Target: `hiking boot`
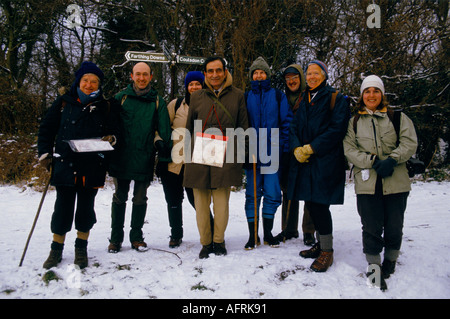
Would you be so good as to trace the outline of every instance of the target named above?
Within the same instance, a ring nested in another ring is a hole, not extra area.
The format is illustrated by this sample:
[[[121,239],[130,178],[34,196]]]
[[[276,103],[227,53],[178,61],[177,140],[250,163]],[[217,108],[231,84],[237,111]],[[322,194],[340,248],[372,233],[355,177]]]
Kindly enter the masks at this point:
[[[57,264],[61,262],[62,260],[63,244],[53,243],[52,244],[52,245],[50,253],[47,259],[43,264],[43,268],[48,269],[49,269],[58,265]]]
[[[225,242],[221,243],[214,243],[213,248],[214,254],[218,256],[225,255],[227,255],[227,251],[225,246]]]
[[[314,261],[310,267],[313,271],[318,272],[325,272],[332,265],[333,261],[333,251],[327,252],[329,251],[321,251],[319,257]]]
[[[144,252],[144,251],[148,250],[147,244],[143,241],[133,241],[131,244],[131,248],[135,250],[140,252]]]
[[[306,250],[300,251],[299,255],[304,258],[315,258],[319,257],[321,250],[320,246],[320,242],[316,242],[309,250]]]
[[[212,243],[208,245],[203,245],[203,246],[199,254],[199,258],[202,259],[209,258],[209,254],[212,253],[213,253],[213,245]]]
[[[111,253],[118,253],[120,251],[121,247],[121,243],[116,243],[110,242],[110,244],[108,246],[108,252]]]
[[[307,246],[311,246],[315,244],[315,239],[314,234],[310,233],[304,233],[303,240],[304,244]]]
[[[82,269],[88,266],[88,262],[87,249],[86,247],[75,247],[75,253],[74,264],[78,266],[81,270]]]
[[[390,277],[390,275],[394,273],[395,271],[396,261],[392,261],[385,259],[384,260],[381,266],[381,270],[384,278],[386,279]]]
[[[171,238],[169,242],[169,247],[171,248],[175,248],[180,246],[182,242],[182,239],[181,238],[177,239],[172,237]]]

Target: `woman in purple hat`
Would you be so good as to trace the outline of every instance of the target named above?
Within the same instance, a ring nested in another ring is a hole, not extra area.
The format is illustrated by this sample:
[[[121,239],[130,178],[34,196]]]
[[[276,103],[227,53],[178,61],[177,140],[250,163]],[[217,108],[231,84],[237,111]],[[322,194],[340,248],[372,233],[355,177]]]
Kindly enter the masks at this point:
[[[311,249],[299,252],[301,257],[316,259],[311,266],[312,271],[325,272],[333,262],[333,231],[330,205],[343,204],[344,198],[345,175],[346,165],[343,150],[342,140],[345,136],[350,115],[349,106],[343,95],[327,84],[328,74],[328,67],[322,61],[313,61],[307,66],[306,75],[307,86],[301,102],[290,127],[290,149],[294,156],[291,160],[288,188],[288,198],[292,200],[303,200],[311,216],[316,230],[317,242]]]

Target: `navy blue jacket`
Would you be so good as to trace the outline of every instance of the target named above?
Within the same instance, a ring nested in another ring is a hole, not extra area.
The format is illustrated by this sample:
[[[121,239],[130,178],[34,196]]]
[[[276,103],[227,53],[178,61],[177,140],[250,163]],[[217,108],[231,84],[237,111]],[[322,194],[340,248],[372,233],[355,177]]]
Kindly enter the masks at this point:
[[[87,105],[82,105],[71,92],[56,99],[48,111],[40,126],[38,137],[38,150],[39,156],[46,153],[53,157],[52,164],[53,166],[51,184],[55,186],[73,186],[78,182],[87,187],[103,187],[108,164],[109,152],[74,153],[66,141],[76,139],[99,138],[108,135],[118,135],[119,121],[119,104],[115,99],[106,100],[102,98]]]
[[[307,163],[299,163],[292,155],[288,184],[288,199],[310,201],[326,205],[337,204],[343,204],[344,198],[345,176],[346,165],[343,150],[343,140],[346,134],[350,113],[348,104],[344,96],[338,93],[333,111],[330,107],[331,96],[335,89],[327,85],[320,89],[309,103],[308,91],[305,92],[303,98],[291,124],[290,131],[290,149],[292,153],[297,147],[310,144],[314,152]]]

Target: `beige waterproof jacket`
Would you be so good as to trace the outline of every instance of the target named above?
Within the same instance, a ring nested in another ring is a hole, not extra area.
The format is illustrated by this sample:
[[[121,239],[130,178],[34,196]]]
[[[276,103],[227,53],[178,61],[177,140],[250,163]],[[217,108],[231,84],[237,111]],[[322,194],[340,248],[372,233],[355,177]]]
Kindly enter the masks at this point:
[[[205,81],[207,88],[196,91],[191,94],[188,117],[186,127],[193,138],[194,136],[194,120],[202,120],[202,125],[206,122],[205,129],[222,127],[224,134],[226,134],[226,128],[241,128],[245,131],[248,127],[248,119],[246,106],[244,92],[236,87],[232,86],[232,77],[229,72],[222,89],[217,96],[218,99],[227,110],[230,116],[219,106],[215,106],[217,117],[213,111],[208,118],[211,107],[216,102],[207,94],[215,94],[206,78]],[[234,161],[230,162],[225,162],[222,168],[186,162],[184,176],[184,187],[205,189],[220,188],[235,186],[240,186],[242,183],[242,163],[238,163],[237,158],[237,146],[234,142]],[[193,149],[194,137],[191,143]],[[227,153],[231,150],[227,147]]]
[[[406,166],[406,161],[416,152],[417,146],[417,138],[413,123],[403,112],[400,120],[399,143],[397,147],[397,134],[393,124],[387,114],[387,109],[385,108],[370,114],[366,111],[360,113],[360,117],[357,122],[356,135],[353,126],[354,117],[350,118],[347,134],[343,142],[345,155],[350,164],[354,165],[353,171],[355,183],[355,188],[356,194],[374,194],[377,177],[377,173],[372,167],[375,160],[375,155],[382,160],[391,157],[397,161],[397,164],[392,175],[382,179],[384,195],[405,192],[411,191],[411,185]]]
[[[189,110],[189,107],[184,98],[178,109],[175,114],[175,107],[177,99],[173,99],[167,106],[172,130],[173,147],[184,140],[184,130],[186,126],[186,122]],[[179,151],[179,158],[181,159],[174,162],[170,162],[168,165],[168,169],[169,171],[178,175],[183,167],[184,161],[185,160],[181,160],[184,156],[184,148],[179,148],[175,147],[174,149]]]

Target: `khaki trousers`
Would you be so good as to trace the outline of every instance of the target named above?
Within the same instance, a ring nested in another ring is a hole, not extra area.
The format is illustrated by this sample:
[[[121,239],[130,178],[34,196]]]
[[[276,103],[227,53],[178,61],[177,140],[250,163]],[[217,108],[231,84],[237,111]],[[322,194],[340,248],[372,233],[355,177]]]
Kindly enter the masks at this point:
[[[223,243],[226,228],[228,223],[229,213],[229,207],[230,187],[225,188],[209,189],[199,189],[195,188],[193,189],[196,212],[196,216],[197,224],[200,236],[200,243],[203,245],[209,245],[213,241],[216,243]],[[210,221],[210,211],[211,197],[213,203],[214,225],[214,239],[212,236]]]

